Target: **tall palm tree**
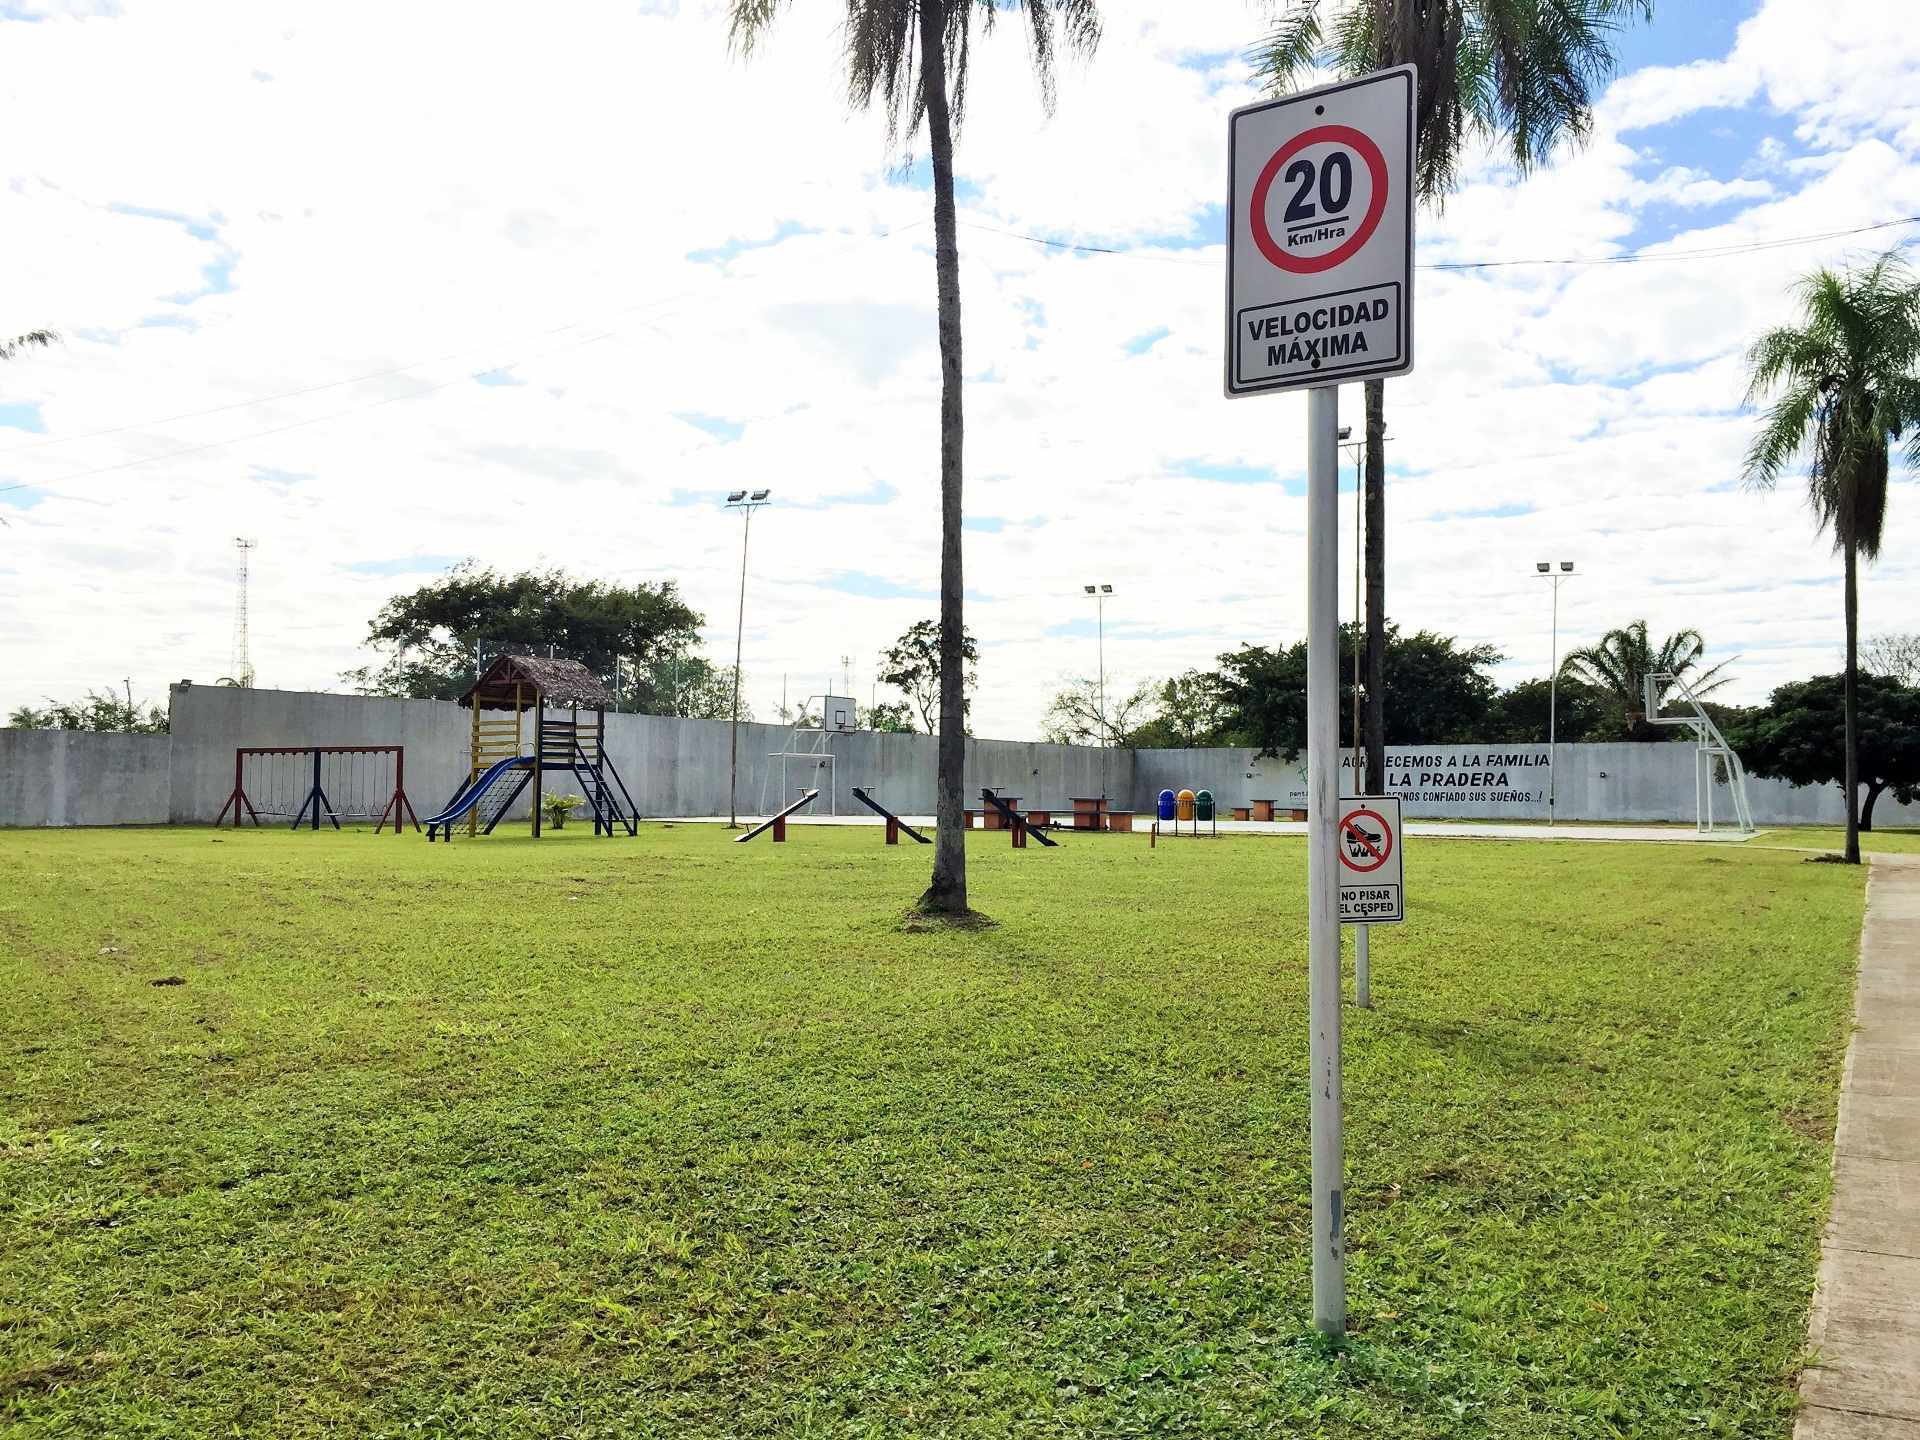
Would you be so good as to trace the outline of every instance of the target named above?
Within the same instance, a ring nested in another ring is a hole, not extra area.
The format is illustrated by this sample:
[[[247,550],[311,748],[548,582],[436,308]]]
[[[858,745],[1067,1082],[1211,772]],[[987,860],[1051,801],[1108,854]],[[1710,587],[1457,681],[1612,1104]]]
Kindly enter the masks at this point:
[[[967,911],[963,782],[966,720],[962,556],[963,435],[961,314],[953,154],[954,137],[963,119],[974,24],[987,33],[1003,10],[1023,11],[1043,105],[1050,113],[1055,99],[1053,68],[1057,51],[1090,55],[1100,38],[1098,0],[845,0],[846,97],[856,110],[880,102],[892,142],[912,138],[924,120],[932,163],[938,334],[941,363],[941,462],[940,707],[935,857],[931,885],[918,901],[922,911],[960,915]],[[731,0],[732,42],[738,51],[749,54],[788,0]]]
[[[1639,741],[1657,738],[1660,732],[1646,721],[1645,678],[1651,674],[1668,674],[1685,681],[1695,696],[1700,698],[1726,685],[1732,677],[1722,674],[1728,661],[1703,669],[1706,644],[1699,631],[1687,627],[1667,637],[1659,647],[1652,646],[1647,620],[1641,619],[1607,632],[1595,645],[1574,649],[1563,658],[1560,678],[1588,684],[1622,708],[1628,737]],[[1656,685],[1655,702],[1657,708],[1675,688],[1671,681]]]
[[[1293,90],[1317,66],[1351,76],[1409,62],[1417,66],[1415,186],[1421,199],[1438,208],[1457,179],[1460,153],[1473,140],[1494,140],[1522,176],[1544,162],[1563,141],[1584,142],[1591,130],[1594,92],[1615,69],[1612,34],[1636,18],[1652,19],[1654,0],[1351,0],[1271,0],[1280,18],[1256,51],[1257,73],[1272,94]],[[1365,577],[1367,620],[1364,723],[1367,775],[1376,786],[1384,774],[1386,625],[1384,590],[1384,380],[1365,381]]]
[[[59,339],[57,332],[46,329],[37,329],[9,339],[0,339],[0,360],[12,359],[17,354],[31,347],[49,347]]]
[[[1905,435],[1904,464],[1920,468],[1920,283],[1892,250],[1861,269],[1817,269],[1796,287],[1801,310],[1798,324],[1767,331],[1749,349],[1749,405],[1779,390],[1747,455],[1745,475],[1749,487],[1771,491],[1786,468],[1806,458],[1808,498],[1817,534],[1831,533],[1835,549],[1843,556],[1846,645],[1844,723],[1847,863],[1859,864],[1857,714],[1858,560],[1877,558],[1883,537],[1893,443]]]

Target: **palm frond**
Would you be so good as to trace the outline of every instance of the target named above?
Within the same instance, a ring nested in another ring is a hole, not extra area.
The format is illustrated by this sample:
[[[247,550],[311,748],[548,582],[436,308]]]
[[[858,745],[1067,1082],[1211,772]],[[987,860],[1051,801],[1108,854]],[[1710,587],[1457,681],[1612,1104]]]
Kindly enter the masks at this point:
[[[0,360],[10,359],[25,349],[37,347],[46,348],[57,342],[60,338],[57,332],[49,329],[36,329],[19,336],[8,339],[0,339]]]
[[[1324,37],[1320,14],[1320,0],[1287,0],[1287,6],[1263,40],[1249,52],[1248,59],[1253,63],[1255,80],[1270,94],[1282,94],[1298,87],[1302,80],[1321,62]]]
[[[1743,480],[1748,489],[1772,490],[1783,472],[1807,447],[1819,406],[1820,391],[1815,384],[1802,382],[1789,389],[1769,410],[1761,430],[1750,446],[1744,463]]]
[[[786,0],[731,0],[729,20],[729,47],[743,57],[751,54],[754,48],[770,28]]]

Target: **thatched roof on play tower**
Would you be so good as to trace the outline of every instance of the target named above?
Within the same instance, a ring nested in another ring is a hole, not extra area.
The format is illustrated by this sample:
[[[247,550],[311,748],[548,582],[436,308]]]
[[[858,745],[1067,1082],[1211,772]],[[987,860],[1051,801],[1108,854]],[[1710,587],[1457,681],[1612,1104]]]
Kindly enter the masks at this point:
[[[457,702],[464,707],[477,703],[484,709],[513,708],[517,703],[528,706],[541,701],[548,707],[603,709],[615,706],[615,696],[579,661],[523,655],[502,655],[496,658]]]

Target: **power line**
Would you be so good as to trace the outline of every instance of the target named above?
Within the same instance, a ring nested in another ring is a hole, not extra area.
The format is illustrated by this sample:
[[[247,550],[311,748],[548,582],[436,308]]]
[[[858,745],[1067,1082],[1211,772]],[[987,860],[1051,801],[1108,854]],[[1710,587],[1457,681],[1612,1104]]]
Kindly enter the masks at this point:
[[[1658,262],[1671,260],[1720,258],[1809,244],[1918,223],[1920,215],[1916,215],[1836,230],[1774,239],[1679,251],[1655,252],[1644,250],[1613,257],[1553,258],[1467,262],[1436,262],[1415,267],[1430,270],[1472,270],[1524,266],[1592,266]]]
[[[1919,223],[1920,215],[1909,216],[1836,230],[1688,250],[1658,252],[1649,248],[1617,256],[1549,257],[1523,259],[1420,263],[1414,268],[1429,271],[1462,271],[1531,266],[1598,266],[1699,259],[1713,259],[1803,245]],[[1178,256],[1147,253],[1137,249],[1079,244],[965,220],[957,222],[961,227],[1022,240],[1036,245],[1079,253],[1114,256],[1165,263],[1218,267],[1218,258],[1192,259]],[[914,227],[907,226],[886,234],[898,234]]]
[[[1577,267],[1723,258],[1816,243],[1920,223],[1920,214],[1840,229],[1729,245],[1660,252],[1645,249],[1619,256],[1571,257],[1424,263],[1414,268],[1431,271],[1466,271],[1533,266]],[[0,487],[0,495],[28,489],[55,493],[49,487],[278,434],[430,394],[476,377],[465,374],[404,394],[254,432],[56,477],[49,482],[20,482]],[[49,446],[105,436],[290,399],[405,372],[485,347],[477,346],[440,357],[280,393],[172,416],[37,442],[0,453],[0,458]],[[1217,266],[1219,260],[1150,254],[1135,249],[1081,244],[961,219],[958,226],[1067,252],[1101,255],[1177,264]],[[505,362],[477,374],[508,370],[526,361],[615,337],[615,332],[604,331],[581,341]],[[618,316],[650,306],[663,306],[689,297],[689,291],[662,299],[628,306],[608,313]],[[927,223],[923,219],[864,238],[885,239],[904,234]],[[557,334],[587,323],[583,318],[533,335]]]

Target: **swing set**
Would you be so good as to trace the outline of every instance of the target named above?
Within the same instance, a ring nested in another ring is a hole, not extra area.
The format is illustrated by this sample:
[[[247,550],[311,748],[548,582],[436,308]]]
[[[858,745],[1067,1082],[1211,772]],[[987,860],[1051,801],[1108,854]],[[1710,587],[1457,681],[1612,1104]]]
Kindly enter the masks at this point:
[[[263,815],[276,819],[291,819],[290,829],[298,830],[305,824],[318,831],[323,817],[340,830],[341,819],[376,820],[376,835],[392,820],[394,834],[402,834],[403,822],[410,821],[417,832],[422,827],[404,790],[404,746],[358,745],[350,746],[242,747],[235,749],[235,785],[214,824],[219,827],[231,809],[235,829],[248,817],[259,827]]]

